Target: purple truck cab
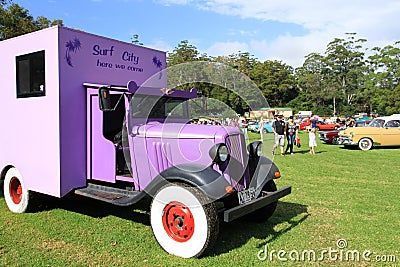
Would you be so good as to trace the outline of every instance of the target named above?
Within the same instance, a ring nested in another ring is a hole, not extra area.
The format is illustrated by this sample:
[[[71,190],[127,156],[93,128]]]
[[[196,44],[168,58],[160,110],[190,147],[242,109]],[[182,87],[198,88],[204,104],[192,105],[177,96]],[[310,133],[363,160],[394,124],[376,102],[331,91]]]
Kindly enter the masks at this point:
[[[247,145],[242,132],[237,127],[229,127],[191,124],[189,100],[198,96],[195,88],[185,91],[166,89],[166,57],[164,52],[117,41],[70,29],[56,26],[48,29],[0,42],[0,66],[3,103],[0,107],[0,117],[3,127],[0,143],[0,179],[3,180],[5,201],[12,212],[19,213],[27,211],[31,206],[30,195],[39,193],[61,198],[70,192],[121,206],[132,205],[146,197],[151,197],[150,218],[153,233],[160,246],[169,253],[182,257],[198,257],[210,251],[217,238],[219,229],[219,213],[223,213],[223,221],[228,222],[244,216],[264,221],[274,213],[278,199],[291,193],[290,185],[278,190],[273,180],[281,176],[276,164],[261,155],[262,142],[257,141]]]

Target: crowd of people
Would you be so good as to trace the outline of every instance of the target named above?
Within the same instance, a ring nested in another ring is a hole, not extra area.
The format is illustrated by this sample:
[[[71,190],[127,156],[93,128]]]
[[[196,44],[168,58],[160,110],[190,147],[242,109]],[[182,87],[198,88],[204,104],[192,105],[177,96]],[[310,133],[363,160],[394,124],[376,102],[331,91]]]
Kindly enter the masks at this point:
[[[295,146],[300,147],[299,129],[299,125],[295,121],[293,116],[290,116],[286,122],[283,118],[283,115],[279,114],[280,115],[275,116],[275,120],[272,123],[272,128],[274,136],[274,145],[272,151],[272,155],[275,155],[275,150],[279,147],[280,151],[280,155],[284,156],[284,155],[288,154],[292,155],[294,154],[293,150]],[[246,140],[248,140],[248,122],[246,119],[236,118],[231,119],[227,118],[222,120],[206,120],[193,122],[198,124],[215,125],[221,125],[240,128],[242,130]],[[310,124],[306,129],[308,133],[309,138],[309,142],[310,154],[315,155],[315,149],[317,145],[316,136],[316,130],[317,128],[315,120],[311,120]],[[263,133],[263,120],[260,120],[259,124],[261,139],[263,139],[262,135]],[[285,143],[287,144],[285,149]]]
[[[284,156],[289,153],[289,154],[293,155],[293,149],[295,145],[300,146],[300,140],[298,135],[299,131],[299,127],[294,121],[293,116],[290,116],[286,123],[283,119],[283,116],[279,114],[276,120],[273,121],[272,126],[273,131],[274,135],[274,145],[272,151],[272,155],[275,155],[275,151],[278,146],[280,149],[280,155]],[[315,155],[315,147],[317,146],[316,137],[316,121],[311,120],[311,124],[307,127],[307,131],[309,136],[309,140],[310,154]],[[287,144],[286,149],[284,148],[285,144],[285,138],[286,136]]]

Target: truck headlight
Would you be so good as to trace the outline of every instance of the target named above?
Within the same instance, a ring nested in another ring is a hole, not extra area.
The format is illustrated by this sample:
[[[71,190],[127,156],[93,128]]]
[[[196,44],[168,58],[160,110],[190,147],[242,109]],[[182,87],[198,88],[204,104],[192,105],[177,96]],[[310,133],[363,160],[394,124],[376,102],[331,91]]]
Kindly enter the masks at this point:
[[[223,143],[218,143],[220,144],[216,144],[209,150],[209,154],[214,163],[221,164],[219,163],[223,163],[228,160],[229,156],[229,152],[227,146]]]
[[[260,141],[256,141],[251,143],[250,143],[247,148],[249,153],[250,157],[260,157],[262,154],[262,142]]]

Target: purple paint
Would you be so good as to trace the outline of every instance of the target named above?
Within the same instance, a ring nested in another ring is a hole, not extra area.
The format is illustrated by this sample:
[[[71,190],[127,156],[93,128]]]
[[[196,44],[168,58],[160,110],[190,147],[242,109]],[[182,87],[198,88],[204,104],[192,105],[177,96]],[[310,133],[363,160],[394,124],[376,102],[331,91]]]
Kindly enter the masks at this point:
[[[86,185],[87,180],[100,176],[109,181],[115,181],[115,174],[111,175],[109,170],[96,169],[92,171],[92,176],[88,176],[90,163],[87,130],[90,126],[90,119],[87,115],[87,106],[89,102],[88,92],[82,83],[89,82],[126,85],[131,79],[140,85],[166,66],[166,56],[163,52],[63,27],[56,26],[44,30],[35,32],[0,42],[0,65],[2,98],[4,102],[0,107],[0,117],[3,135],[0,139],[0,171],[7,166],[15,166],[24,178],[24,185],[27,189],[59,197],[63,196],[72,190]],[[45,96],[39,97],[16,98],[16,57],[43,50],[45,51]],[[95,166],[113,159],[105,152],[113,150],[104,144],[95,148]],[[161,88],[166,87],[166,75],[158,79],[154,79],[150,86]],[[93,123],[100,123],[101,111],[95,112],[97,106],[93,106]],[[161,67],[153,63],[154,56],[161,61]]]
[[[25,189],[60,197],[77,188],[86,186],[88,181],[99,181],[113,184],[119,180],[132,183],[135,190],[143,190],[158,175],[169,168],[183,164],[193,164],[206,167],[213,165],[208,151],[217,143],[224,143],[228,145],[232,159],[239,163],[226,171],[225,178],[239,190],[249,183],[241,178],[246,171],[248,159],[243,136],[238,128],[188,124],[189,116],[186,100],[197,97],[197,90],[183,91],[166,89],[166,75],[161,75],[161,71],[166,65],[166,54],[162,52],[62,27],[57,26],[48,29],[0,42],[0,72],[4,74],[1,82],[4,101],[0,108],[1,120],[7,127],[0,142],[1,147],[0,164],[1,169],[9,165],[16,167],[24,177]],[[41,50],[45,50],[45,96],[38,97],[16,98],[15,65],[16,56],[27,54]],[[163,104],[157,109],[167,109],[172,98],[182,102],[182,115],[175,117],[153,116],[148,119],[134,115],[136,99],[140,98],[153,97],[155,106],[161,98]],[[126,92],[110,91],[110,97],[121,102],[118,111],[104,112],[99,109],[98,87],[111,85],[116,85]],[[118,173],[122,150],[130,156],[130,175]],[[127,129],[127,140],[125,145],[116,144],[114,138],[123,128]],[[148,78],[155,76],[149,84]],[[216,171],[221,172],[218,167],[213,167]]]

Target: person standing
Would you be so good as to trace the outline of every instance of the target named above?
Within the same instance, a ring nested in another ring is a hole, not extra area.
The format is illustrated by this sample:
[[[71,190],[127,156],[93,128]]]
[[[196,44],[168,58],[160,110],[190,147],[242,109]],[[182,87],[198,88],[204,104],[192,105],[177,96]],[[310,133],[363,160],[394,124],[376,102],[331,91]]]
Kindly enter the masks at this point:
[[[260,140],[261,141],[263,142],[263,138],[264,122],[263,118],[262,116],[259,122],[259,126]]]
[[[283,120],[283,115],[279,114],[276,120],[273,122],[272,127],[274,135],[274,144],[272,152],[272,156],[273,155],[275,154],[275,150],[278,146],[280,147],[281,155],[284,156],[284,152],[285,138],[286,125],[284,121]]]
[[[285,152],[285,155],[288,151],[289,149],[290,154],[293,154],[293,148],[295,141],[296,138],[298,138],[298,130],[297,126],[294,121],[293,116],[290,116],[288,121],[286,125],[286,137],[288,142],[287,145]]]
[[[248,141],[249,137],[248,139],[248,123],[246,119],[242,119],[242,123],[241,127],[243,128],[241,128],[244,135],[246,141]]]
[[[309,141],[310,153],[311,155],[315,155],[315,147],[317,146],[316,139],[316,126],[315,128],[311,127],[308,128],[309,137]]]

